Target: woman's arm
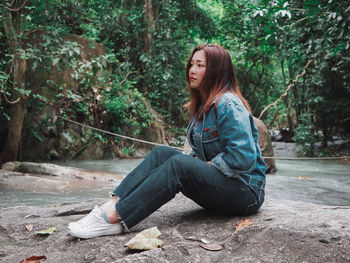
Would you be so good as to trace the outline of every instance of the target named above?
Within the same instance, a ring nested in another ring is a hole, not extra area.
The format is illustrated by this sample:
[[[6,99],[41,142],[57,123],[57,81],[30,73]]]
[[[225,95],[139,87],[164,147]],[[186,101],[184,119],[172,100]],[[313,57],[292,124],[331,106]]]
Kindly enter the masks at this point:
[[[214,166],[228,176],[233,177],[237,177],[239,173],[248,173],[255,169],[257,157],[256,147],[252,132],[253,118],[246,109],[242,103],[242,105],[231,100],[223,105],[219,104],[216,110],[217,114],[217,128],[221,144],[224,148],[224,152],[220,153],[211,160]]]

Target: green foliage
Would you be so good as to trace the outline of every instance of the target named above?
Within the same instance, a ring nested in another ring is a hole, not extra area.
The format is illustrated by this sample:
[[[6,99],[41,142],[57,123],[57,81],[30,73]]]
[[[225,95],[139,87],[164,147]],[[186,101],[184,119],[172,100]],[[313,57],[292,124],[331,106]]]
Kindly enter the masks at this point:
[[[253,106],[253,113],[258,115],[265,106],[275,101],[302,70],[309,59],[316,59],[308,68],[305,75],[291,90],[286,98],[280,102],[278,106],[268,111],[263,117],[265,122],[269,123],[273,117],[273,111],[280,111],[274,125],[278,127],[288,126],[291,132],[295,132],[295,140],[302,148],[302,154],[314,154],[313,146],[316,140],[322,140],[325,146],[331,134],[347,134],[350,130],[349,116],[350,100],[345,101],[344,97],[349,97],[349,79],[350,43],[349,20],[350,8],[348,1],[320,1],[316,0],[298,1],[287,1],[283,0],[269,1],[253,1],[248,0],[240,2],[232,1],[218,1],[223,4],[224,18],[219,26],[224,34],[217,35],[218,41],[231,49],[237,69],[239,80],[244,94]]]
[[[156,115],[152,113],[150,107],[148,106],[141,93],[134,87],[135,83],[134,81],[125,81],[122,86],[120,83],[120,79],[116,78],[111,80],[110,86],[102,91],[102,95],[101,106],[105,108],[104,121],[105,127],[118,133],[124,133],[125,128],[128,132],[127,136],[144,134],[142,133],[151,123],[157,119]]]
[[[11,105],[4,99],[15,100],[18,93],[26,99],[29,115],[37,116],[46,105],[52,105],[56,114],[118,133],[141,137],[152,123],[164,121],[171,126],[168,130],[177,136],[184,132],[180,127],[185,127],[187,120],[181,108],[189,98],[185,88],[184,67],[189,54],[194,46],[203,42],[216,42],[228,49],[232,57],[243,94],[251,104],[254,116],[258,116],[265,106],[275,101],[303,69],[308,60],[315,59],[304,75],[289,92],[288,96],[266,112],[262,119],[269,124],[273,119],[275,128],[290,128],[295,140],[301,147],[301,154],[314,155],[313,145],[321,139],[325,145],[331,136],[337,134],[346,134],[350,132],[350,70],[350,6],[347,0],[332,1],[262,0],[223,1],[219,0],[153,0],[151,8],[147,9],[146,1],[104,0],[72,0],[58,1],[30,0],[19,14],[21,19],[20,28],[24,33],[18,36],[22,43],[21,56],[25,58],[31,71],[41,76],[40,88],[35,89],[31,76],[27,76],[26,87],[13,89],[13,55],[6,37],[4,27],[0,26],[0,113],[0,122],[8,124]],[[81,57],[82,46],[67,38],[67,34],[75,34],[90,40],[89,47],[95,49],[93,41],[102,43],[106,49],[105,55],[86,60]],[[70,72],[72,84],[50,79],[49,72],[53,69],[59,72]],[[39,142],[43,131],[31,129],[29,135]],[[94,138],[103,142],[108,141],[104,135],[94,134]],[[29,42],[35,35],[40,40],[38,45]],[[125,146],[128,155],[133,151],[133,147]],[[3,17],[1,13],[0,22],[3,25]]]
[[[311,113],[305,113],[299,116],[299,124],[295,129],[295,133],[294,138],[299,147],[299,155],[314,156],[315,154],[315,143],[320,141],[321,137],[321,136],[315,128],[314,122],[314,115]]]

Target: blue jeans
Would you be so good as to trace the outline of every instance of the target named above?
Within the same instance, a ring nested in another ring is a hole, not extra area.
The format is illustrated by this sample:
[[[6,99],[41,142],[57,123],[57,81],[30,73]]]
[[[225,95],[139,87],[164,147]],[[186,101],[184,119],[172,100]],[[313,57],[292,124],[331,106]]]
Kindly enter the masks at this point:
[[[212,165],[193,157],[183,154],[178,151],[166,146],[157,146],[152,151],[121,183],[112,193],[120,198],[116,206],[117,213],[128,228],[132,227],[144,219],[163,205],[175,197],[178,192],[182,192],[186,196],[191,199],[204,208],[212,210],[225,215],[247,215],[256,212],[262,203],[257,202],[256,194],[245,184],[241,180],[233,178],[229,178]]]

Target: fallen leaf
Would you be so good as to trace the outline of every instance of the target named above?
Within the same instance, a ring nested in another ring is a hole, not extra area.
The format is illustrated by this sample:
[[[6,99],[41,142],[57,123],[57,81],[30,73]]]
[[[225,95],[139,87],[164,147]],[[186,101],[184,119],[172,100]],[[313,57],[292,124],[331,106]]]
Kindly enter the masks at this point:
[[[203,248],[210,251],[218,251],[223,249],[223,247],[221,245],[212,243],[200,243],[199,245]]]
[[[247,218],[243,220],[242,220],[236,224],[235,228],[235,232],[236,232],[251,225],[252,225],[252,220],[251,218]]]
[[[45,261],[46,259],[46,257],[44,256],[32,256],[30,257],[20,261],[19,263],[40,263]]]
[[[33,229],[33,225],[31,224],[27,224],[29,225],[25,225],[25,227],[27,230],[27,231],[31,232]]]
[[[50,235],[52,234],[57,230],[56,227],[52,227],[44,230],[36,231],[33,233],[36,235]]]
[[[163,243],[160,239],[157,238],[161,235],[161,233],[156,226],[151,228],[147,229],[139,233],[133,238],[127,242],[124,246],[128,247],[129,249],[144,250],[148,250],[160,247]]]

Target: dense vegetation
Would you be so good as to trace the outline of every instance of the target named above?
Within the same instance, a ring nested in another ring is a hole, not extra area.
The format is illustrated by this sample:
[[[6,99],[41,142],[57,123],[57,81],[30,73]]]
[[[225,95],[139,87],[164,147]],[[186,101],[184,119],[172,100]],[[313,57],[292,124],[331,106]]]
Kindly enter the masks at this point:
[[[181,107],[188,99],[184,78],[184,65],[192,48],[199,43],[208,42],[219,43],[230,51],[237,71],[242,91],[252,106],[254,115],[258,117],[264,108],[275,101],[287,90],[287,94],[260,117],[270,127],[287,129],[289,138],[295,140],[300,146],[300,154],[315,155],[315,142],[322,142],[325,147],[332,136],[348,134],[350,130],[350,31],[350,5],[348,0],[329,1],[317,0],[296,1],[232,0],[132,0],[63,0],[4,0],[0,6],[0,83],[1,138],[0,149],[3,153],[3,161],[18,159],[24,146],[22,129],[26,131],[26,138],[41,144],[45,127],[61,123],[53,115],[65,117],[111,131],[143,138],[145,129],[153,122],[162,122],[168,132],[182,134],[188,118]],[[78,35],[90,41],[104,44],[105,53],[82,62],[80,46],[65,37],[72,34]],[[58,72],[69,70],[71,79],[79,85],[68,85],[48,77],[53,68]],[[29,121],[49,105],[52,111],[36,125]],[[95,132],[95,137],[105,143],[110,139]],[[39,75],[42,80],[39,90],[37,84],[32,75]],[[41,39],[33,45],[34,35]],[[305,73],[296,81],[298,75],[302,73],[305,66]]]

